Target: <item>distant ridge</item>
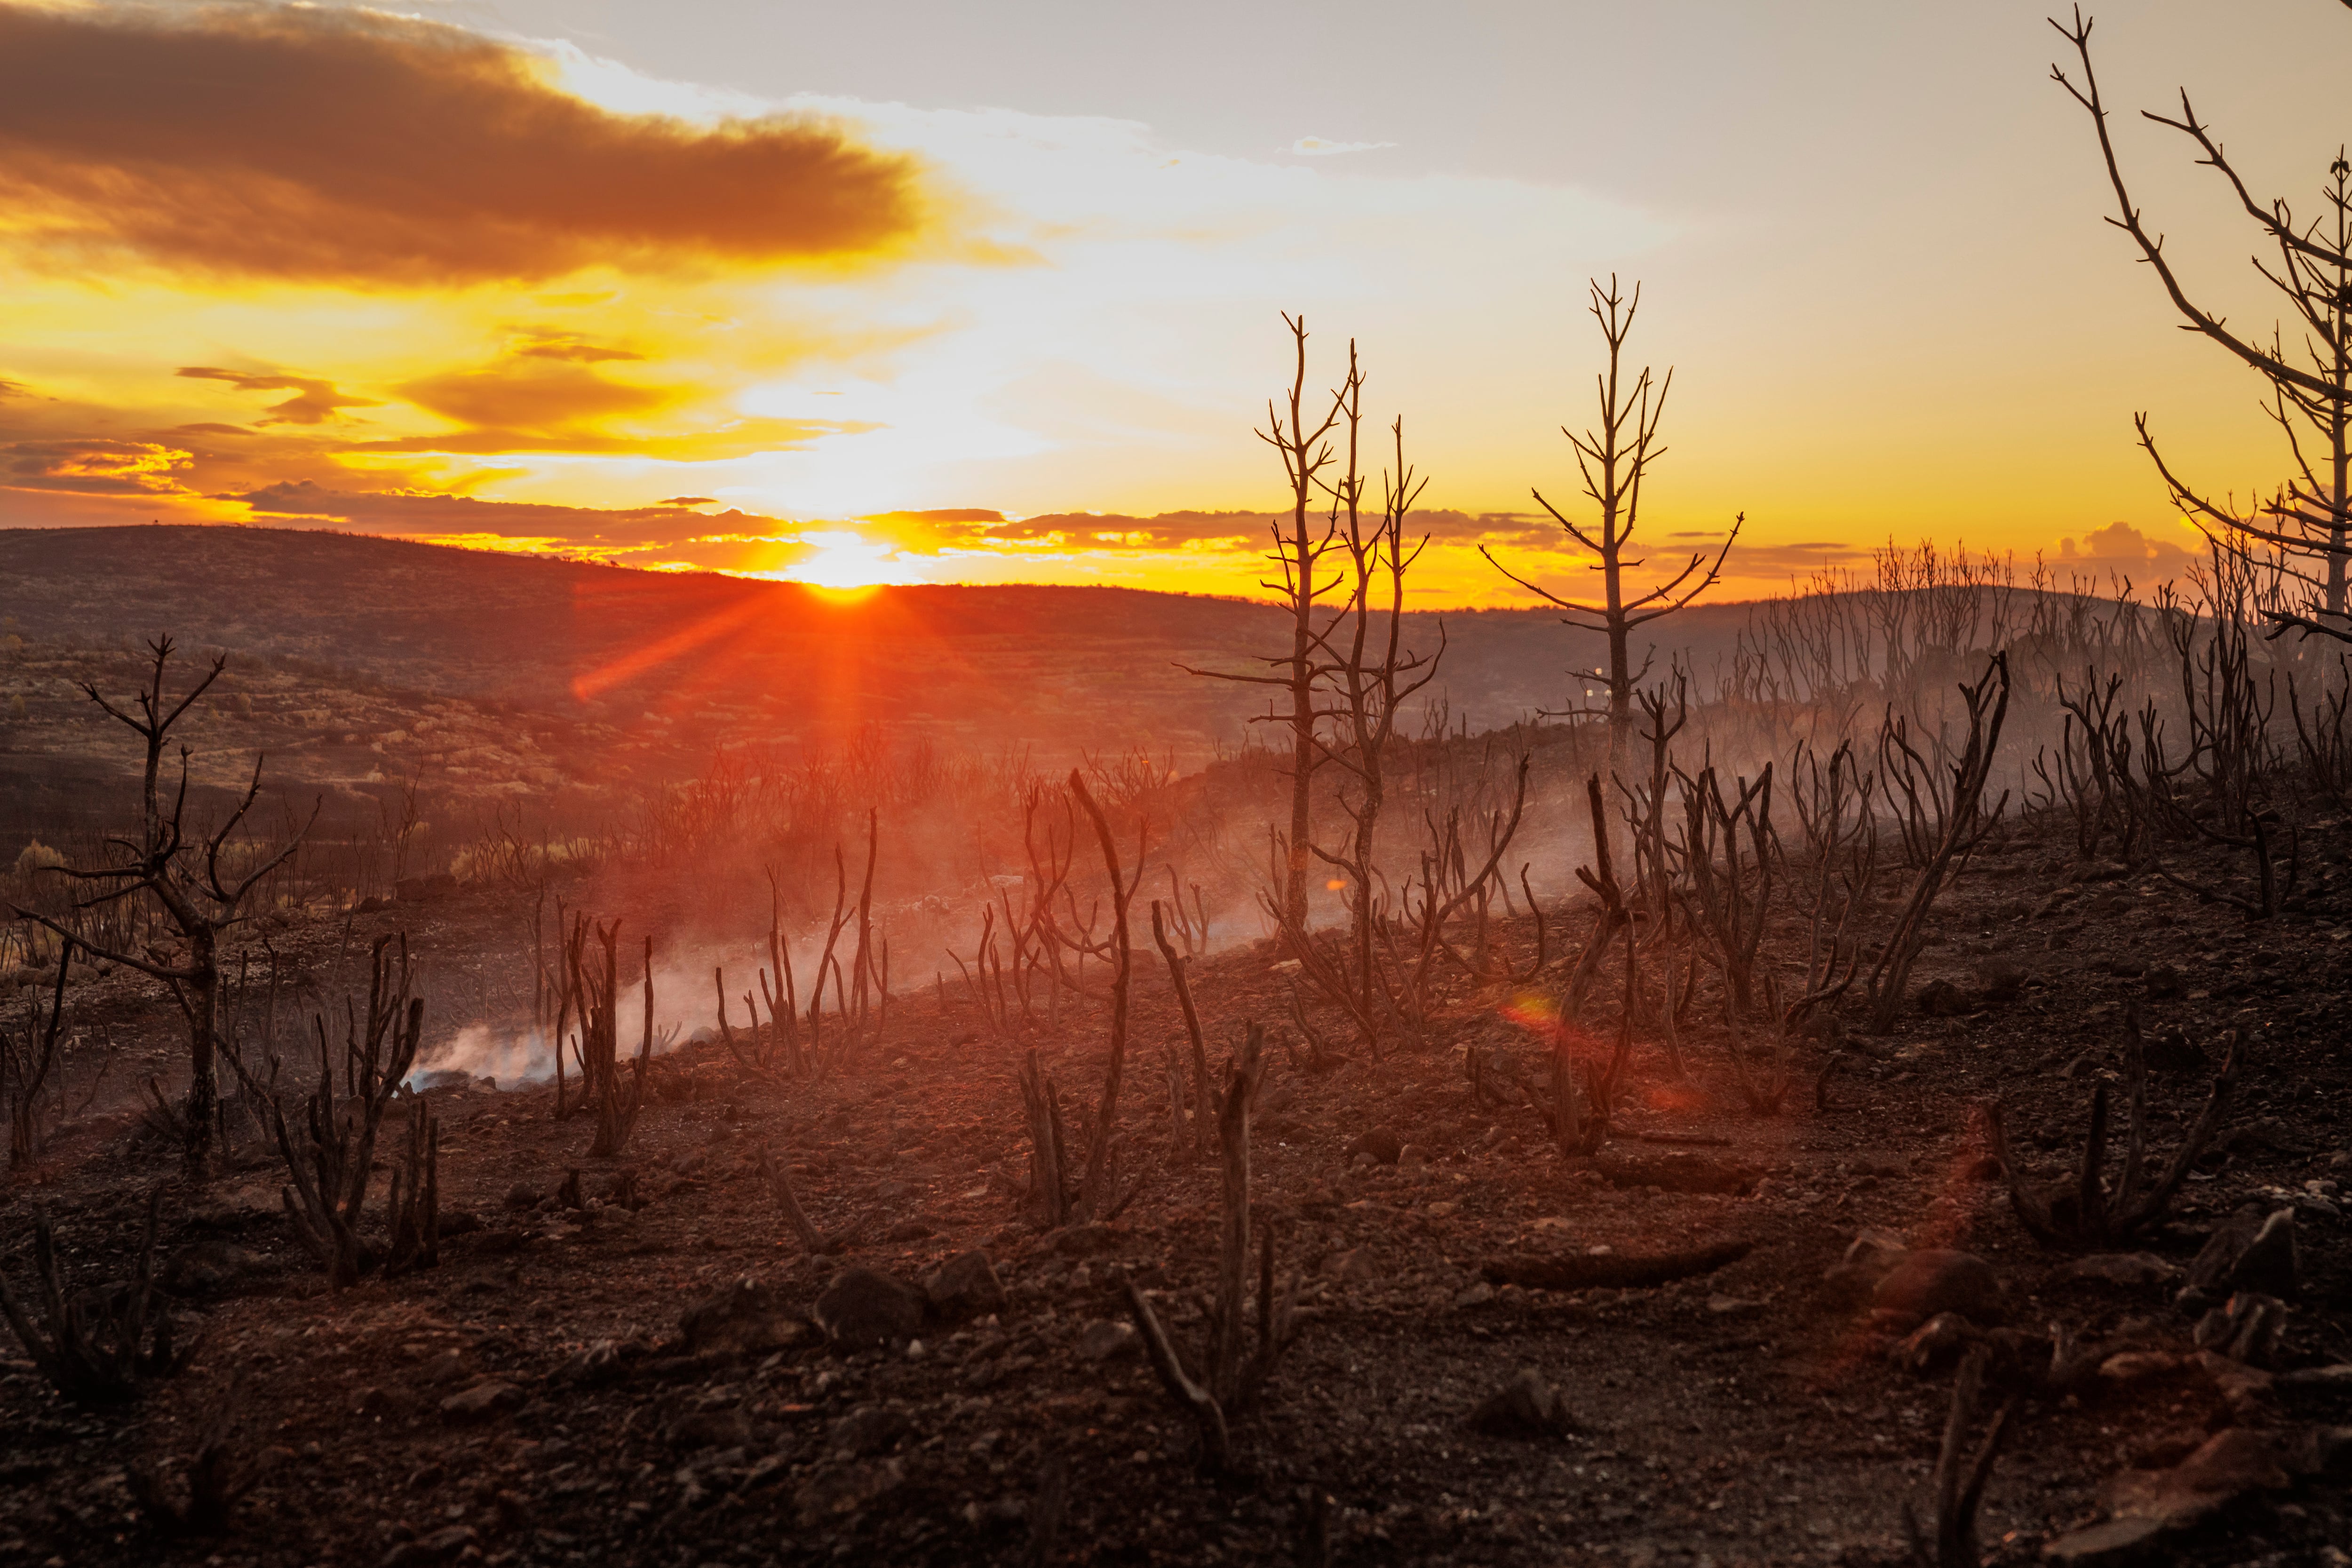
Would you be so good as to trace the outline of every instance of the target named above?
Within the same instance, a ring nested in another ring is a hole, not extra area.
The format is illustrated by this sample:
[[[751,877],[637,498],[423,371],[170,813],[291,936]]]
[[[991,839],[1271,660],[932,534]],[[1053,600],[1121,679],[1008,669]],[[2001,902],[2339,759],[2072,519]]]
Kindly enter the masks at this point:
[[[111,646],[169,630],[184,644],[270,658],[323,661],[401,688],[528,704],[639,705],[685,689],[755,688],[779,699],[784,718],[828,724],[916,721],[1018,742],[1123,745],[1141,732],[1180,748],[1238,742],[1264,705],[1263,689],[1187,676],[1175,664],[1248,672],[1288,644],[1283,611],[1247,600],[1107,586],[902,585],[849,598],[806,587],[708,574],[672,574],[338,532],[232,526],[0,530],[0,618],[27,637]],[[1454,721],[1486,729],[1580,699],[1567,669],[1600,657],[1600,638],[1570,631],[1547,609],[1409,614],[1407,640],[1434,647],[1443,620],[1447,645],[1443,688]],[[1728,647],[1749,605],[1701,605],[1665,624],[1680,635],[1656,659],[1662,672],[1671,650],[1705,673]]]

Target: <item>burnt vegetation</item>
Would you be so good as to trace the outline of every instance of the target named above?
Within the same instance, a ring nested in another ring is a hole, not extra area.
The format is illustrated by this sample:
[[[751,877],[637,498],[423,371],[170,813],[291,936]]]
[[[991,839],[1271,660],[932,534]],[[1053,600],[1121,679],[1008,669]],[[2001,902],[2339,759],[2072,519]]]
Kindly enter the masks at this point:
[[[0,1216],[0,1306],[11,1329],[0,1560],[569,1563],[776,1562],[2125,1562],[2340,1561],[2352,1441],[2352,1255],[2343,1240],[2340,1019],[2352,954],[2352,668],[2327,633],[2341,519],[2293,488],[2301,532],[2232,525],[2194,580],[2151,593],[1921,546],[1748,608],[1719,660],[1635,640],[1659,616],[1696,616],[1739,530],[1647,581],[1632,547],[1668,384],[1625,360],[1635,295],[1597,284],[1601,424],[1572,441],[1591,507],[1552,512],[1604,584],[1596,603],[1514,567],[1568,616],[1559,705],[1519,723],[1475,727],[1446,704],[1453,637],[1409,610],[1421,490],[1401,421],[1368,424],[1359,353],[1318,397],[1304,322],[1265,432],[1291,492],[1268,552],[1285,639],[1203,652],[1193,668],[1270,700],[1218,750],[944,751],[877,728],[724,751],[697,773],[587,799],[518,771],[485,795],[414,772],[308,805],[207,752],[239,698],[234,649],[178,679],[173,642],[78,652],[89,705],[135,732],[134,789],[25,845],[0,879],[0,1090],[11,1139]]]

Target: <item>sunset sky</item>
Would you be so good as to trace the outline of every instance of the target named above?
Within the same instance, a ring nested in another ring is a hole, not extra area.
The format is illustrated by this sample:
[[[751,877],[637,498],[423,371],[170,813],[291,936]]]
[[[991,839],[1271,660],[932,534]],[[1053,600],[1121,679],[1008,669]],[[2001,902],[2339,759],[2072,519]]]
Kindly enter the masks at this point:
[[[1375,418],[1402,416],[1430,508],[1424,605],[1528,603],[1475,552],[1488,542],[1526,574],[1580,592],[1584,577],[1528,496],[1576,494],[1564,424],[1589,424],[1598,347],[1583,282],[1612,272],[1644,288],[1634,350],[1675,377],[1649,510],[1657,562],[1749,519],[1727,593],[1764,595],[1893,535],[2163,576],[2195,542],[2132,442],[2131,413],[2146,408],[2181,467],[2211,489],[2268,489],[2284,469],[2253,378],[2185,332],[2116,230],[2087,120],[2047,77],[2065,47],[2038,4],[1837,0],[1128,5],[1019,0],[814,5],[732,0],[454,0],[413,17],[352,6],[0,6],[0,527],[184,520],[320,526],[824,581],[1076,581],[1246,594],[1282,474],[1251,428],[1288,372],[1282,310],[1304,311],[1323,385],[1358,340]],[[2175,135],[2136,119],[2188,85],[2261,194],[2308,203],[2352,125],[2338,86],[2352,16],[2333,0],[2119,0],[2096,11],[2100,68],[2141,202],[2198,290],[2249,328],[2278,314],[2247,262],[2254,236]]]

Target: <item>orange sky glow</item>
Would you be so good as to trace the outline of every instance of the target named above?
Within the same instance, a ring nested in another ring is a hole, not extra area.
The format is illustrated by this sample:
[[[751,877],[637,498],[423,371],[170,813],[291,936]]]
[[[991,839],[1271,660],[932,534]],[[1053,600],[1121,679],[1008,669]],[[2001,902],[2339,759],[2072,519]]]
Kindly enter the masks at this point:
[[[1528,495],[1577,493],[1563,424],[1589,425],[1597,357],[1583,279],[1613,272],[1645,286],[1634,351],[1676,374],[1647,516],[1653,563],[1678,563],[1748,516],[1719,596],[1754,596],[1921,538],[2146,583],[2183,570],[2198,543],[2131,442],[2130,414],[2147,408],[2182,465],[2216,490],[2267,491],[2285,471],[2251,379],[2185,333],[2111,228],[2088,128],[2044,73],[2063,47],[2035,5],[1753,6],[1691,0],[1649,8],[1473,4],[1457,37],[1420,45],[1410,7],[1305,8],[1281,24],[1348,30],[1349,92],[1255,76],[1171,21],[1056,23],[1054,5],[1013,5],[999,37],[960,37],[961,12],[913,3],[809,22],[792,47],[752,47],[766,14],[723,0],[604,7],[592,35],[563,6],[534,1],[411,18],[353,6],[0,5],[0,527],[186,521],[330,528],[852,589],[883,582],[1074,582],[1252,595],[1281,468],[1251,431],[1287,373],[1282,310],[1304,311],[1324,384],[1355,339],[1368,366],[1367,415],[1403,420],[1412,459],[1428,476],[1422,605],[1531,604],[1477,552],[1572,594],[1586,574]],[[2326,68],[2352,22],[2315,2],[2225,8],[2138,0],[2101,15],[2102,74],[2118,105],[2161,107],[2186,79],[2267,193],[2309,195],[2344,138]],[[2126,157],[2182,264],[2220,307],[2270,317],[2225,193],[2157,127],[2117,123]],[[1553,103],[1515,74],[1571,38],[1580,49]],[[877,50],[875,32],[935,27],[933,49]],[[1032,58],[1047,32],[1068,52],[1058,74]]]

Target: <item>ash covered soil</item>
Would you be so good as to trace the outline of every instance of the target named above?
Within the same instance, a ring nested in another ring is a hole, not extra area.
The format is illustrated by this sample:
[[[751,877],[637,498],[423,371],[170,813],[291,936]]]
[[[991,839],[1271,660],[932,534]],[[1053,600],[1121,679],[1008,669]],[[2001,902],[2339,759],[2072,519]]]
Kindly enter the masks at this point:
[[[1927,1501],[1955,1372],[1904,1311],[1873,1309],[1868,1254],[1959,1248],[1989,1264],[1999,1296],[1966,1301],[1974,1332],[2008,1329],[2010,1352],[2063,1327],[2095,1370],[2020,1407],[1981,1506],[1987,1562],[2350,1563],[2351,1373],[2352,1266],[2336,1182],[2352,1180],[2342,1041],[2352,939],[2352,829],[2307,831],[2300,906],[2261,923],[2158,879],[2078,867],[2023,831],[1979,858],[1940,914],[1921,979],[1948,981],[1889,1037],[1853,1040],[1816,1104],[1828,1042],[1809,1042],[1780,1115],[1745,1108],[1718,1030],[1690,1029],[1682,1075],[1645,1044],[1600,1154],[1564,1159],[1508,1079],[1541,1077],[1523,998],[1557,992],[1591,911],[1554,916],[1551,963],[1531,982],[1460,983],[1430,1044],[1315,1070],[1287,1021],[1289,983],[1270,946],[1200,959],[1192,971],[1214,1060],[1252,1018],[1271,1033],[1252,1134],[1255,1208],[1300,1279],[1297,1339],[1235,1433],[1234,1473],[1204,1475],[1194,1426],[1167,1397],[1128,1324],[1127,1282],[1151,1290],[1180,1340],[1197,1344],[1216,1263],[1218,1165],[1175,1146],[1161,1051],[1183,1038],[1166,974],[1138,952],[1135,1026],[1120,1107],[1134,1200],[1114,1221],[1045,1233],[1023,1211],[1029,1153],[1015,1060],[955,992],[900,997],[883,1039],[814,1083],[749,1075],[715,1044],[667,1055],[624,1158],[589,1161],[587,1119],[555,1120],[553,1089],[439,1089],[440,1266],[331,1293],[279,1211],[283,1166],[249,1134],[199,1191],[118,1089],[172,1063],[176,1015],[128,974],[89,981],[74,1005],[124,1047],[109,1080],[0,1200],[0,1263],[24,1291],[33,1215],[53,1216],[72,1285],[123,1277],[161,1182],[160,1271],[203,1343],[187,1369],[121,1410],[64,1405],[26,1360],[0,1363],[0,1563],[719,1564],[736,1563],[1892,1563],[1904,1561],[1902,1504]],[[2146,1256],[2088,1272],[2021,1227],[1974,1106],[2000,1098],[2019,1163],[2054,1180],[2078,1159],[2096,1083],[2121,1084],[2126,1006],[2138,1005],[2158,1065],[2148,1091],[2159,1156],[2201,1109],[2233,1029],[2248,1052],[2225,1123],[2163,1226],[2111,1250]],[[2177,1299],[2209,1233],[2244,1206],[2292,1211],[2296,1250],[2284,1339],[2256,1367],[2195,1342],[2203,1304]],[[399,929],[419,951],[499,949],[517,922],[495,895],[465,890],[434,902],[276,932],[278,952],[319,955]],[[130,1483],[134,1465],[175,1479],[221,1411],[254,1482],[225,1535],[173,1536],[141,1511]],[[1639,1259],[1723,1243],[1748,1248],[1722,1267],[1649,1289],[1525,1289],[1527,1260]],[[877,1347],[834,1343],[873,1314],[816,1305],[845,1269],[874,1269],[914,1288],[971,1251],[921,1309]],[[1099,1010],[1076,1005],[1034,1041],[1076,1127],[1099,1095],[1107,1044]],[[816,1226],[856,1237],[824,1258],[800,1247],[759,1169],[762,1144],[784,1163]],[[1561,1419],[1510,1428],[1478,1407],[1525,1370],[1559,1394]],[[1534,933],[1514,925],[1503,945],[1525,971]],[[1613,1029],[1616,999],[1604,983],[1587,1014]]]

